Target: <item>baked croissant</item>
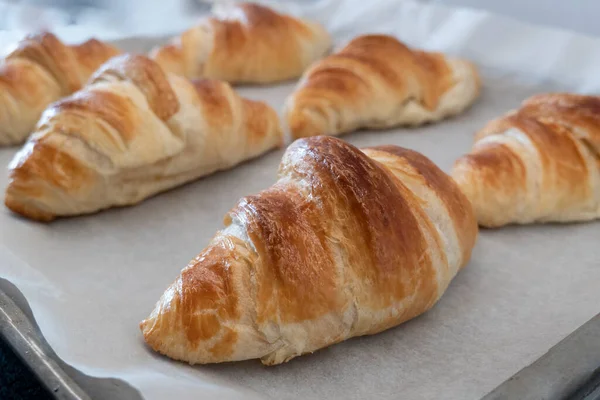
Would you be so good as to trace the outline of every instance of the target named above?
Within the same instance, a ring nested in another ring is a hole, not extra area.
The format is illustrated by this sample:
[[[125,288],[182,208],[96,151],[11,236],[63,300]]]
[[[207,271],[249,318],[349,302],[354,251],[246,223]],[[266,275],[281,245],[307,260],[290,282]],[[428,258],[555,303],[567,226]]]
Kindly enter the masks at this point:
[[[317,62],[306,71],[294,93],[286,100],[285,119],[293,137],[297,138],[319,135],[337,135],[364,128],[387,128],[400,125],[417,125],[441,119],[461,112],[473,102],[479,94],[480,82],[475,67],[468,61],[450,58],[438,53],[429,53],[410,49],[393,37],[385,35],[366,35],[355,38],[339,51]]]
[[[454,276],[468,261],[477,236],[477,225],[470,204],[452,180],[427,158],[413,151],[394,146],[377,147],[360,150],[339,139],[322,136],[297,141],[288,148],[280,165],[278,182],[259,194],[241,199],[225,218],[226,228],[216,234],[206,249],[191,261],[160,299],[150,316],[140,324],[146,342],[155,350],[172,358],[193,363],[210,363],[258,358],[266,365],[277,364],[355,336],[374,334],[395,326],[426,311],[437,302]]]
[[[276,112],[264,103],[243,99],[226,83],[215,81],[191,82],[181,77],[165,74],[155,62],[143,56],[124,55],[113,59],[100,67],[83,90],[54,104],[44,112],[36,131],[10,164],[10,177],[5,199],[6,206],[15,212],[36,220],[48,221],[56,217],[90,213],[110,207],[136,204],[150,196],[218,170],[229,168],[243,161],[257,156],[282,143],[282,133]]]
[[[18,144],[24,141],[31,132],[43,111],[49,104],[80,89],[99,66],[119,52],[116,48],[94,39],[89,40],[79,45],[67,46],[51,33],[46,32],[25,37],[11,53],[5,57],[0,67],[0,145]]]
[[[156,49],[150,54],[165,70],[191,78],[203,77],[224,80],[230,82],[265,83],[285,80],[299,77],[309,64],[325,55],[331,46],[331,40],[327,32],[318,24],[278,13],[266,7],[251,3],[241,3],[223,11],[218,15],[207,18],[175,39],[171,44]]]
[[[600,97],[565,94],[544,94],[532,97],[523,103],[521,108],[491,122],[477,134],[475,143],[471,153],[457,160],[452,172],[453,177],[472,203],[480,226],[496,227],[511,223],[524,224],[536,222],[562,222],[590,220],[600,217]]]

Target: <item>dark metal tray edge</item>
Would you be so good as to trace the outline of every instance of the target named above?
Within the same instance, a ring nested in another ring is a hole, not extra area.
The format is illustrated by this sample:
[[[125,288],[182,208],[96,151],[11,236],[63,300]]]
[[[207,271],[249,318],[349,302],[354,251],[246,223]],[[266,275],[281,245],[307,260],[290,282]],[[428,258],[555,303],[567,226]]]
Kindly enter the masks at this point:
[[[600,400],[600,314],[598,314],[552,348],[536,361],[518,372],[481,399],[484,400],[516,399],[527,400],[541,399],[550,400]],[[125,383],[115,379],[99,379],[85,376],[59,359],[44,339],[39,329],[33,320],[33,316],[25,299],[15,286],[0,278],[0,334],[56,398],[67,400],[82,400],[102,398],[121,399],[141,398],[140,393]],[[79,383],[83,383],[88,390],[93,389],[94,394],[86,392]]]

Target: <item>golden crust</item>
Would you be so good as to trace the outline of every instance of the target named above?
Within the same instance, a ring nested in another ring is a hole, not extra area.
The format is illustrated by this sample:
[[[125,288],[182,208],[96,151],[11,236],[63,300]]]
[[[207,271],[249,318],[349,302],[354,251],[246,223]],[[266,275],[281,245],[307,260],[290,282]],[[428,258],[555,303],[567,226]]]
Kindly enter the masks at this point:
[[[177,97],[170,84],[166,74],[157,63],[144,56],[131,54],[124,54],[123,56],[116,57],[105,63],[94,73],[90,79],[90,85],[106,79],[113,79],[129,81],[137,87],[144,95],[151,109],[161,120],[166,121],[179,111],[179,103]]]
[[[414,299],[416,308],[425,308],[437,293],[436,281],[432,279],[433,269],[426,250],[426,242],[415,215],[418,211],[417,201],[411,192],[382,167],[358,150],[342,141],[320,138],[297,142],[289,151],[302,153],[303,157],[295,158],[291,167],[294,175],[308,180],[308,186],[314,188],[311,194],[320,199],[323,215],[332,215],[329,226],[324,228],[327,237],[348,241],[353,238],[351,246],[345,247],[347,268],[351,270],[357,282],[369,282],[372,290],[355,292],[356,300],[360,305],[376,310],[388,307],[394,302],[413,293],[420,297]],[[408,287],[408,281],[400,278],[404,275],[420,274],[423,279]],[[374,333],[388,327],[388,321],[383,321],[384,327],[372,326],[368,333]],[[321,216],[311,222],[317,228],[323,225]],[[313,257],[321,256],[313,253]],[[424,285],[416,289],[419,284]]]
[[[130,142],[135,136],[137,128],[139,124],[136,120],[136,115],[134,110],[136,106],[128,99],[111,92],[105,91],[88,92],[82,91],[54,103],[45,111],[43,119],[41,121],[41,128],[45,127],[49,119],[55,119],[57,115],[76,114],[80,115],[89,113],[93,114],[110,126],[117,132],[120,138],[126,142]],[[85,122],[77,123],[70,119],[65,118],[63,123],[59,122],[60,125],[56,126],[64,134],[86,138],[89,133],[85,128]],[[115,145],[117,145],[116,138],[108,134],[102,136],[101,140],[107,139]],[[95,137],[87,139],[94,141]]]
[[[210,17],[197,26],[185,32],[174,42],[154,50],[151,55],[165,70],[192,78],[206,78],[219,79],[231,82],[247,82],[262,83],[280,81],[298,77],[310,63],[324,55],[330,47],[330,38],[321,27],[286,15],[280,14],[264,6],[251,3],[242,3],[234,6],[223,15]]]
[[[569,127],[578,139],[582,140],[591,145],[596,153],[600,154],[600,97],[594,96],[588,96],[564,93],[552,93],[550,94],[543,94],[534,96],[525,101],[522,108],[524,113],[529,116],[535,118],[552,121]]]
[[[120,52],[115,48],[94,38],[76,46],[67,46],[51,33],[42,31],[42,33],[28,36],[19,43],[16,49],[6,57],[0,71],[0,145],[13,144],[24,141],[34,128],[42,112],[48,105],[64,96],[72,93],[81,88],[94,70],[104,62]]]
[[[250,240],[255,244],[259,263],[254,271],[257,283],[256,292],[256,321],[260,324],[277,319],[283,323],[291,323],[317,318],[328,312],[339,310],[340,305],[332,289],[335,284],[335,272],[332,258],[326,250],[324,233],[314,231],[315,219],[319,217],[314,206],[302,204],[299,193],[290,193],[276,189],[245,198],[232,212],[233,216],[246,221]],[[281,302],[272,296],[276,291],[285,301]]]
[[[205,79],[192,81],[200,101],[203,105],[205,112],[205,120],[208,126],[214,128],[215,130],[223,128],[224,124],[232,124],[234,120],[233,116],[235,111],[231,106],[229,98],[231,91],[231,87],[225,82],[217,80]],[[271,131],[273,127],[273,121],[278,121],[279,118],[274,109],[265,103],[254,101],[243,102],[243,113],[246,117],[245,124],[247,135],[248,146],[253,148],[259,145],[264,139],[265,133]],[[283,145],[283,135],[279,135],[277,146]]]
[[[33,219],[49,220],[57,217],[90,213],[110,207],[136,204],[150,196],[221,169],[227,169],[244,160],[255,157],[279,145],[283,138],[276,112],[264,103],[242,99],[226,82],[191,82],[179,77],[165,74],[155,62],[142,56],[125,55],[112,60],[100,68],[86,87],[73,95],[55,103],[43,114],[37,130],[10,164],[10,180],[6,192],[5,203],[12,211]]]
[[[471,153],[456,161],[453,176],[472,201],[481,225],[492,227],[513,223],[530,223],[538,221],[551,221],[564,222],[593,219],[600,216],[600,116],[600,97],[566,94],[548,94],[535,96],[525,101],[520,109],[491,122],[478,133],[474,147]]]
[[[70,47],[73,52],[82,72],[83,84],[87,82],[87,77],[91,76],[98,67],[108,60],[120,54],[120,50],[106,43],[93,38],[77,45],[71,46]]]
[[[25,38],[12,53],[7,56],[6,60],[21,58],[27,59],[47,69],[54,78],[62,87],[63,93],[71,93],[81,88],[83,83],[80,78],[78,71],[73,68],[76,62],[74,55],[70,48],[59,40],[56,36],[48,32],[44,32],[37,35],[32,35]]]
[[[154,349],[170,357],[192,363],[207,363],[259,358],[267,365],[277,364],[354,336],[378,333],[424,312],[436,302],[459,269],[467,263],[477,235],[477,225],[468,201],[449,177],[422,155],[393,146],[366,149],[362,152],[341,140],[327,137],[317,137],[297,141],[287,149],[280,167],[280,179],[275,185],[259,194],[243,198],[225,217],[226,229],[217,233],[207,248],[183,270],[182,274],[165,293],[150,316],[140,325],[146,341]],[[227,351],[213,352],[215,346]]]
[[[48,186],[56,188],[68,195],[76,195],[77,191],[83,188],[92,180],[96,178],[95,173],[88,168],[73,156],[58,149],[42,140],[27,144],[26,150],[29,155],[19,160],[18,165],[13,161],[9,168],[9,186],[6,191],[5,204],[11,211],[31,219],[44,222],[49,222],[57,216],[50,210],[40,207],[35,202],[35,198],[44,196]]]
[[[53,99],[57,97],[56,93],[60,93],[60,89],[54,79],[37,65],[30,62],[18,62],[14,60],[11,62],[5,62],[0,65],[0,85],[4,93],[11,94],[16,98],[18,96],[20,102],[30,108],[38,108],[40,102],[47,104],[49,98]],[[8,109],[0,109],[1,114],[7,114],[12,111]],[[8,106],[8,101],[4,103]]]
[[[462,60],[455,66],[442,54],[412,50],[396,39],[387,35],[364,35],[354,39],[336,53],[317,62],[308,69],[297,89],[287,101],[286,117],[293,136],[297,138],[324,134],[335,135],[348,132],[363,127],[387,127],[403,124],[413,125],[438,119],[461,111],[473,101],[479,92],[479,79],[473,66]],[[452,98],[445,99],[444,95],[455,87],[465,87]],[[402,108],[407,108],[410,102],[419,107],[402,116]],[[459,64],[462,75],[456,75]]]
[[[453,229],[457,234],[460,247],[465,251],[462,255],[464,265],[471,255],[471,250],[474,246],[477,235],[477,226],[473,223],[475,216],[472,208],[468,200],[453,180],[449,179],[448,175],[427,158],[418,152],[397,146],[388,145],[366,148],[368,155],[370,150],[381,151],[397,156],[399,164],[403,160],[412,166],[412,167],[422,178],[419,182],[430,188],[443,203],[453,223]]]

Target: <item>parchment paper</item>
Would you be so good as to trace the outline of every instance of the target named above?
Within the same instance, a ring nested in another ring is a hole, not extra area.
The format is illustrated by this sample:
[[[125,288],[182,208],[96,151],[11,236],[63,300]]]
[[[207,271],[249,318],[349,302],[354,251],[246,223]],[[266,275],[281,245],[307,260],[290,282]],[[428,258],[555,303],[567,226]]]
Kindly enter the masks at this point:
[[[239,198],[272,185],[282,150],[153,198],[136,207],[111,210],[96,215],[60,220],[49,225],[29,222],[0,209],[0,274],[15,284],[27,297],[43,334],[62,359],[89,375],[122,378],[136,387],[148,399],[276,398],[281,399],[373,399],[478,399],[543,353],[600,311],[599,293],[600,283],[600,223],[541,225],[482,231],[470,265],[457,276],[437,306],[423,316],[379,335],[350,340],[278,367],[264,367],[257,361],[192,367],[154,354],[144,346],[138,325],[185,264],[203,249],[214,232],[222,226],[222,216]],[[553,90],[598,93],[600,86],[600,40],[528,25],[478,12],[421,5],[408,2],[329,0],[291,9],[296,13],[313,16],[326,23],[339,43],[363,32],[389,32],[413,45],[468,57],[481,66],[484,85],[482,98],[466,113],[444,122],[419,128],[349,134],[344,138],[358,146],[392,143],[419,150],[448,171],[454,159],[470,149],[473,133],[489,119],[517,106],[523,99],[535,93]],[[266,87],[244,87],[239,90],[248,97],[264,99],[278,109],[294,84]],[[16,149],[1,149],[0,164],[7,165]],[[0,187],[6,186],[6,176],[1,174]],[[147,41],[138,43],[141,48],[149,45]]]

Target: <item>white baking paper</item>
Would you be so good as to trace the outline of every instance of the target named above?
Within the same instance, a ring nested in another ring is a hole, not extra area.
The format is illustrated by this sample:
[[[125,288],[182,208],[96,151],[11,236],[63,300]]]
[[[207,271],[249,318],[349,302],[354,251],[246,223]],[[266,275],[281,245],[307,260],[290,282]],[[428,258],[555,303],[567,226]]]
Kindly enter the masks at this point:
[[[302,399],[478,399],[534,360],[600,311],[598,296],[600,285],[600,223],[525,226],[482,231],[470,265],[459,274],[439,303],[429,313],[376,336],[353,339],[276,367],[264,367],[257,361],[192,367],[154,354],[144,344],[137,326],[186,263],[203,249],[214,232],[222,226],[222,217],[239,198],[272,185],[283,149],[153,198],[136,207],[116,209],[94,215],[41,224],[14,217],[7,209],[0,210],[0,275],[11,281],[23,292],[46,339],[63,360],[89,375],[120,378],[137,387],[147,399],[243,399],[252,398]],[[555,90],[600,93],[600,40],[533,26],[479,12],[422,5],[409,2],[329,0],[294,5],[289,2],[279,4],[299,14],[311,15],[326,24],[338,43],[364,32],[389,32],[412,45],[471,58],[481,67],[484,85],[482,97],[470,110],[455,118],[423,128],[354,133],[343,137],[357,146],[395,144],[421,151],[447,171],[455,159],[470,149],[473,133],[491,118],[509,110],[534,93]],[[243,95],[266,100],[279,110],[293,83],[273,86],[240,88]],[[16,149],[1,149],[0,164],[7,165]],[[147,40],[133,43],[141,49],[152,43]],[[1,174],[0,187],[6,186],[6,176]]]

